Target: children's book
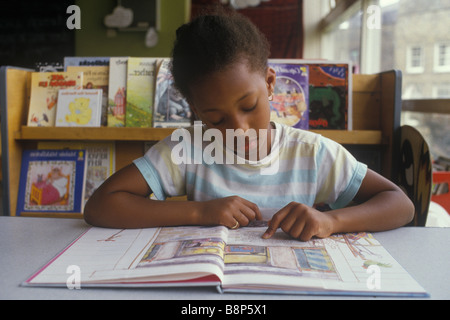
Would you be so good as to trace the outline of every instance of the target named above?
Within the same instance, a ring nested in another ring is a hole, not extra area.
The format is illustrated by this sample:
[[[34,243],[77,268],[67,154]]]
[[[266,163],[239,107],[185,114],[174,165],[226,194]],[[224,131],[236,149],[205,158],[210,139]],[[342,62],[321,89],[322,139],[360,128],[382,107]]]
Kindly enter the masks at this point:
[[[65,89],[59,90],[55,126],[60,127],[101,127],[102,100],[102,89],[82,89],[80,90]]]
[[[323,129],[346,130],[351,130],[352,126],[351,119],[352,119],[351,112],[351,81],[352,75],[350,63],[313,63],[309,65],[310,75],[310,129]]]
[[[271,115],[270,117],[272,121],[293,127],[303,129],[309,129],[309,123],[308,99],[309,91],[309,73],[307,65],[273,62],[269,62],[269,66],[275,69],[276,73],[276,82],[274,90],[273,99],[270,103]]]
[[[337,234],[325,239],[316,239],[306,242],[294,240],[280,230],[267,240],[261,238],[266,228],[260,221],[252,226],[229,231],[226,227],[174,227],[139,229],[115,229],[91,228],[23,283],[26,286],[71,286],[78,285],[82,288],[108,286],[150,287],[167,286],[215,286],[221,292],[243,292],[334,295],[403,296],[427,296],[426,292],[398,263],[370,233]],[[79,271],[76,278],[67,273],[68,266],[76,266]]]
[[[83,73],[77,72],[33,72],[31,76],[31,93],[27,124],[29,126],[44,126],[49,127],[55,125],[56,110],[58,95],[58,91],[61,89],[81,89],[83,81]]]
[[[127,88],[127,73],[128,57],[111,57],[110,62],[108,102],[107,123],[107,127],[125,127],[126,98]]]
[[[16,215],[27,213],[81,213],[83,210],[83,204],[86,169],[86,154],[85,150],[57,150],[48,149],[44,150],[23,150]]]
[[[87,172],[85,182],[84,204],[98,187],[109,177],[115,172],[115,142],[92,142],[60,141],[40,141],[38,144],[38,149],[84,149],[87,153]]]
[[[66,71],[73,72],[83,72],[83,89],[102,89],[101,112],[101,125],[106,127],[107,123],[108,94],[109,78],[109,66],[68,66]]]
[[[126,117],[125,123],[126,127],[152,127],[152,120],[154,96],[156,58],[129,57],[128,61],[127,80],[127,94]]]
[[[65,57],[64,60],[64,68],[65,72],[69,66],[109,66],[109,63],[110,57]]]
[[[170,59],[165,58],[160,61],[156,79],[155,98],[154,106],[153,123],[153,127],[173,127],[177,128],[182,127],[187,127],[191,125],[191,111],[188,103],[175,86],[174,83],[173,77],[170,70]]]
[[[317,60],[304,60],[296,59],[278,60],[274,59],[269,62],[276,63],[291,63],[301,65],[307,65],[309,69],[309,129],[317,129],[352,130],[352,66],[351,62],[339,61]]]

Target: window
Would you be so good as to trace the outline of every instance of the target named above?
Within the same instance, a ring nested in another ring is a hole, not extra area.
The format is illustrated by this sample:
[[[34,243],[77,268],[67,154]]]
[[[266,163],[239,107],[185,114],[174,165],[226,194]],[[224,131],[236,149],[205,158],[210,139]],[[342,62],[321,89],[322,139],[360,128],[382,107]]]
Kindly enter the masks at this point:
[[[410,46],[407,50],[407,60],[406,71],[409,73],[423,73],[424,71],[424,51],[422,47],[420,46]]]
[[[358,11],[341,23],[332,31],[326,34],[324,44],[322,57],[330,60],[351,61],[356,70],[359,70],[360,61],[361,33],[361,12]]]
[[[446,83],[442,84],[439,84],[434,86],[433,89],[433,98],[442,99],[450,99],[450,83]]]
[[[433,157],[443,156],[450,159],[450,100],[442,100],[450,98],[450,31],[450,0],[343,0],[339,1],[321,0],[303,0],[304,4],[314,7],[320,2],[324,6],[322,13],[322,39],[321,52],[317,55],[321,58],[339,60],[351,60],[361,73],[372,73],[395,69],[402,70],[402,98],[409,106],[408,111],[402,113],[402,123],[414,126],[422,133],[429,145]],[[335,7],[329,4],[335,1]],[[376,21],[381,21],[378,28]]]
[[[450,72],[450,42],[448,43],[439,43],[435,45],[434,66],[434,71],[437,72]]]

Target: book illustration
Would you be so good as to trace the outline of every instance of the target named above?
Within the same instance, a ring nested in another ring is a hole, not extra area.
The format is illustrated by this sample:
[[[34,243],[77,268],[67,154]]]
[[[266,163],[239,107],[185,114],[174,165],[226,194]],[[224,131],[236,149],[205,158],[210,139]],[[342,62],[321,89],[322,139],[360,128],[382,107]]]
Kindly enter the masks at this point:
[[[96,240],[99,242],[111,242],[109,241],[113,242],[117,240],[121,236],[120,234],[125,230],[121,230],[108,237],[104,239],[102,239]]]
[[[83,89],[98,89],[102,90],[101,98],[100,102],[101,110],[101,119],[100,123],[102,127],[107,125],[107,119],[109,78],[109,66],[107,65],[105,66],[68,66],[66,71],[73,72],[83,72]]]
[[[74,172],[74,167],[72,162],[62,162],[48,166],[49,162],[42,167],[42,163],[35,162],[31,162],[29,168],[28,174],[31,185],[30,192],[30,201],[25,207],[26,209],[30,209],[35,206],[57,205],[73,207],[73,198],[68,199],[70,192],[74,185],[70,183],[71,179],[70,178]]]
[[[308,79],[309,75],[308,66],[304,65],[292,64],[270,63],[269,61],[269,66],[275,69],[277,74],[273,97],[273,99],[270,103],[271,113],[271,120],[275,122],[285,124],[292,127],[304,129],[309,129],[309,114],[308,110],[309,98]]]
[[[316,239],[306,242],[294,240],[279,229],[271,239],[261,239],[266,227],[249,227],[230,230],[224,227],[169,227],[165,228],[110,230],[112,229],[92,228],[60,254],[57,259],[26,281],[24,285],[44,286],[49,285],[64,285],[67,277],[64,271],[68,264],[77,264],[83,270],[81,286],[109,285],[124,286],[170,286],[185,285],[218,286],[219,292],[241,292],[302,293],[360,295],[400,295],[423,296],[427,294],[380,244],[370,233],[346,234],[338,234],[326,239]],[[370,279],[369,269],[374,266],[382,270],[382,286],[373,288],[367,284]]]
[[[110,62],[108,102],[107,122],[107,126],[112,127],[124,127],[125,125],[127,82],[127,71],[128,57],[111,57]]]
[[[162,266],[180,262],[184,264],[187,260],[179,260],[179,258],[189,258],[189,262],[206,262],[210,260],[209,258],[217,256],[223,260],[223,252],[225,244],[221,238],[203,238],[201,239],[196,239],[163,243],[159,242],[155,242],[149,249],[136,267],[138,268],[151,267],[155,265]],[[218,264],[220,264],[220,260],[218,260]]]
[[[349,64],[313,64],[309,65],[310,69],[309,80],[310,84],[309,93],[309,100],[310,104],[309,113],[309,121],[310,129],[334,129],[347,130],[349,127],[348,123],[349,115],[349,106],[350,102],[349,95],[349,85],[350,69]]]
[[[128,127],[152,127],[152,122],[154,95],[155,67],[156,59],[152,58],[135,58],[131,57],[128,59],[127,80],[127,99],[125,125]]]
[[[101,105],[102,97],[102,89],[93,89],[73,90],[67,89],[59,91],[55,125],[58,126],[69,127],[73,126],[80,127],[100,127],[101,123],[101,113],[102,109]]]
[[[84,201],[86,202],[96,189],[109,177],[115,172],[115,142],[85,142],[63,141],[42,141],[38,143],[38,149],[84,149],[87,153],[87,172],[85,182],[85,188]]]
[[[36,62],[35,65],[35,71],[38,72],[65,72],[63,63],[59,62]]]
[[[55,126],[56,109],[58,98],[58,93],[60,89],[82,89],[83,74],[78,72],[33,72],[31,76],[31,94],[27,125],[30,126]]]
[[[84,189],[85,166],[86,162],[86,154],[84,150],[59,151],[55,150],[25,150],[23,156],[18,201],[17,216],[24,212],[82,212],[82,200]]]
[[[153,120],[153,127],[186,127],[191,125],[191,112],[189,104],[186,100],[175,87],[173,77],[170,71],[170,59],[162,59],[157,75],[156,80],[155,98]]]

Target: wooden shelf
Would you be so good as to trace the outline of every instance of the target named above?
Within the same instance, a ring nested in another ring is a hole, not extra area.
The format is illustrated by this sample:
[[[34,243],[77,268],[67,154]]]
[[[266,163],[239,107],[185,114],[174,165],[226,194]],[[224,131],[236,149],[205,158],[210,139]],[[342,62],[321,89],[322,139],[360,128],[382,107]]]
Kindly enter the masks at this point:
[[[20,131],[15,132],[15,140],[53,140],[112,141],[158,141],[163,139],[172,133],[176,129],[170,128],[114,128],[110,127],[92,128],[72,128],[50,127],[34,127],[22,126]],[[352,131],[334,130],[312,130],[312,131],[342,144],[355,144],[376,145],[383,144],[382,133],[380,130],[356,130]]]
[[[105,127],[83,128],[42,127],[34,127],[22,126],[20,131],[15,132],[15,140],[60,140],[107,141],[158,141],[170,135],[175,129],[163,128],[127,128]]]

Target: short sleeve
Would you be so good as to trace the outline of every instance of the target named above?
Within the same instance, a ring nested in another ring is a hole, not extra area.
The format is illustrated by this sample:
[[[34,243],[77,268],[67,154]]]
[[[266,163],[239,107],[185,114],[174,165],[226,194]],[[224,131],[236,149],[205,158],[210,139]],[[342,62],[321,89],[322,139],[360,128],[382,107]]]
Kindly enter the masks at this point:
[[[158,200],[164,200],[168,197],[182,196],[186,194],[185,187],[185,165],[181,164],[176,164],[172,159],[172,148],[175,143],[168,138],[166,138],[153,146],[148,150],[144,156],[133,161],[154,194]]]
[[[364,163],[359,162],[341,145],[327,138],[321,137],[320,143],[316,157],[317,177],[317,190],[316,203],[326,203],[333,209],[343,208],[351,202],[357,193],[367,172],[367,167]]]

